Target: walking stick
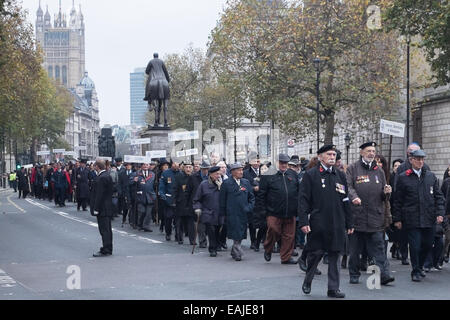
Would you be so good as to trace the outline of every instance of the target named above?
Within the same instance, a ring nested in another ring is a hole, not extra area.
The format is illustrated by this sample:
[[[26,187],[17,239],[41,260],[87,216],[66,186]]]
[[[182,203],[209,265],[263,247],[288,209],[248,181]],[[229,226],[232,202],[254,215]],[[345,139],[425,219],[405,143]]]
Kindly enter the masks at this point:
[[[197,240],[198,232],[199,215],[196,214],[197,220],[195,226],[194,242],[191,254],[195,253],[194,252]]]

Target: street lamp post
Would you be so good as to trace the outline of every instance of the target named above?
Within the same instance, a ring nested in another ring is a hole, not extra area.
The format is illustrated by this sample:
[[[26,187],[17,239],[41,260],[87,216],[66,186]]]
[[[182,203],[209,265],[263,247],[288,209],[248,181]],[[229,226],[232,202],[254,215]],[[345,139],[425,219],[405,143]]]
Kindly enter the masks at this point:
[[[351,137],[348,133],[346,133],[345,138],[344,137],[346,147],[347,161],[347,166],[349,163],[349,151],[350,147]]]
[[[320,64],[321,60],[317,57],[313,60],[316,70],[316,108],[317,118],[316,122],[317,138],[317,151],[319,148],[319,128],[320,130],[319,123],[319,114],[320,94],[319,90],[320,82]]]
[[[406,136],[407,134],[406,144],[408,147],[410,140],[409,128],[410,120],[410,92],[409,94],[410,86],[410,39],[408,35],[407,44],[407,72],[406,97],[407,101],[406,102],[407,106],[406,114],[407,112],[406,119]]]
[[[211,130],[212,126],[212,117],[213,105],[211,104],[209,105],[210,115],[210,125],[209,127]]]

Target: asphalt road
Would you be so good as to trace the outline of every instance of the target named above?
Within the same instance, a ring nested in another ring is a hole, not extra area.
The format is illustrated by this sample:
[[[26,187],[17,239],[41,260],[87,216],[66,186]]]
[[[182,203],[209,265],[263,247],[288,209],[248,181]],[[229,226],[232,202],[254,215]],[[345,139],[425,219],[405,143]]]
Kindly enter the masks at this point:
[[[171,299],[206,300],[309,300],[326,299],[327,278],[326,273],[327,265],[320,264],[319,268],[324,274],[315,277],[310,295],[306,296],[300,291],[304,275],[297,265],[280,265],[279,254],[273,254],[271,262],[265,262],[262,249],[258,254],[249,249],[249,242],[244,242],[245,255],[242,261],[236,262],[230,257],[230,250],[219,252],[217,258],[210,258],[207,249],[197,249],[192,255],[188,239],[183,246],[173,241],[167,242],[157,226],[152,226],[153,233],[138,232],[126,225],[122,228],[120,218],[113,220],[114,255],[103,258],[93,258],[92,253],[98,251],[101,241],[95,218],[87,212],[77,212],[75,205],[69,202],[65,208],[55,207],[54,203],[33,199],[17,199],[18,193],[3,189],[0,193],[0,300],[29,299],[106,299]],[[367,275],[363,275],[359,285],[349,285],[348,269],[341,270],[341,291],[345,292],[347,299],[389,300],[394,299],[448,299],[450,295],[450,265],[444,265],[444,270],[430,272],[422,283],[413,283],[410,279],[410,266],[402,266],[398,260],[390,260],[395,282],[380,289],[369,290],[366,285]],[[75,285],[73,268],[80,271],[80,289],[68,289]]]

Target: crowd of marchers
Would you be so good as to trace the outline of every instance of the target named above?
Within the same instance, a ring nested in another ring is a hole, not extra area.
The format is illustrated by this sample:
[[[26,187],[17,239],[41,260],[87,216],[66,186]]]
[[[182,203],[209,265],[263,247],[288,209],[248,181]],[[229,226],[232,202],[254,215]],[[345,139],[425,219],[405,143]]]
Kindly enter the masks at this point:
[[[67,164],[60,162],[17,171],[10,174],[10,184],[24,199],[29,193],[36,198],[55,202],[56,206],[65,206],[65,201],[76,202],[78,211],[90,209],[90,213],[97,217],[103,245],[95,256],[110,256],[113,251],[111,220],[120,217],[124,228],[128,226],[141,232],[153,232],[152,226],[165,233],[166,241],[176,240],[181,246],[187,239],[190,245],[208,249],[211,257],[228,250],[227,239],[229,240],[231,257],[237,261],[242,261],[246,250],[263,251],[264,260],[270,262],[274,253],[279,253],[281,264],[297,264],[306,273],[301,290],[309,295],[314,276],[321,274],[317,267],[321,260],[328,265],[328,296],[338,298],[346,297],[340,290],[340,269],[348,269],[351,285],[360,283],[361,271],[366,271],[369,265],[379,266],[381,285],[387,285],[395,280],[390,271],[390,264],[396,260],[403,265],[411,265],[411,280],[415,282],[425,281],[427,272],[441,270],[444,263],[449,261],[450,241],[450,189],[449,166],[441,182],[425,163],[426,154],[416,142],[408,146],[406,158],[393,160],[391,173],[385,158],[376,151],[376,143],[368,142],[360,145],[360,160],[345,166],[335,145],[325,145],[317,151],[317,156],[307,160],[294,155],[279,154],[277,163],[261,162],[255,154],[244,166],[240,163],[228,164],[217,157],[193,163],[168,161],[164,158],[142,164],[124,163],[120,157],[111,163],[100,160],[88,165],[86,159]],[[250,237],[250,248],[243,248],[242,241]]]

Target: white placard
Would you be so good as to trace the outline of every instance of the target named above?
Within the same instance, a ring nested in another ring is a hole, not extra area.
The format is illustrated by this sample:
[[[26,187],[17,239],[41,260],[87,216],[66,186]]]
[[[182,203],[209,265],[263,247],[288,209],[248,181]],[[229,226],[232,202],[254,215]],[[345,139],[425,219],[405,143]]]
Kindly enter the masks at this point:
[[[146,157],[147,157],[151,159],[156,158],[165,158],[166,156],[166,150],[153,150],[151,151],[146,151]]]
[[[63,153],[67,150],[64,149],[53,149],[53,153]]]
[[[86,151],[87,150],[87,146],[75,146],[75,148],[73,149],[80,151]]]
[[[112,158],[110,157],[97,157],[96,160],[101,160],[108,161],[112,162]]]
[[[72,156],[72,157],[76,157],[76,152],[74,151],[67,151],[63,152],[63,155]]]
[[[185,154],[186,156],[197,155],[198,153],[198,149],[196,148],[192,149],[185,150]]]
[[[172,132],[168,133],[168,138],[170,142],[182,140],[186,140],[199,139],[199,135],[198,131],[185,131],[181,132]]]
[[[50,155],[50,151],[37,151],[37,153],[35,153],[39,156],[48,155]]]
[[[382,119],[381,118],[380,125],[380,132],[383,133],[399,137],[404,137],[405,127],[406,126],[402,123],[395,122]]]
[[[177,151],[176,154],[177,157],[184,157],[185,155],[185,151],[183,150],[181,151]]]
[[[150,163],[151,161],[151,159],[146,156],[140,156],[128,155],[124,155],[124,162],[131,163]]]
[[[142,138],[140,139],[130,139],[130,143],[131,145],[135,145],[150,144],[150,138]]]
[[[23,168],[28,169],[33,168],[33,164],[29,164],[22,166]]]

